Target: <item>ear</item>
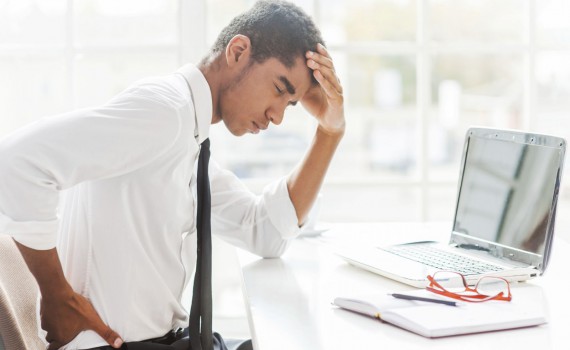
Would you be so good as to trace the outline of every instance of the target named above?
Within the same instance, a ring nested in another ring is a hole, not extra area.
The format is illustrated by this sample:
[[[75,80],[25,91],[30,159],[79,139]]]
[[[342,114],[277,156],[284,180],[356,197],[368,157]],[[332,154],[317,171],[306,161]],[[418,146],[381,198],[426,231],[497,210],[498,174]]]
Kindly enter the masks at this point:
[[[230,68],[237,65],[241,66],[248,63],[250,58],[251,50],[251,42],[249,38],[244,35],[238,34],[231,39],[226,47],[225,55],[227,64]]]

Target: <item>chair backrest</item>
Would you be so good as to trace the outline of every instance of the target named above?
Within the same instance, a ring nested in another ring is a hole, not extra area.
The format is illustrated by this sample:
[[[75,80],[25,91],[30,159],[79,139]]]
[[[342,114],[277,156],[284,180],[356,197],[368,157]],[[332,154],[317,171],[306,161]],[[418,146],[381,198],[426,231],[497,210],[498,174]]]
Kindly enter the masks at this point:
[[[30,350],[45,349],[46,343],[38,336],[38,327],[36,315],[36,306],[39,289],[35,280],[27,267],[12,238],[6,235],[0,235],[0,335],[6,350]]]

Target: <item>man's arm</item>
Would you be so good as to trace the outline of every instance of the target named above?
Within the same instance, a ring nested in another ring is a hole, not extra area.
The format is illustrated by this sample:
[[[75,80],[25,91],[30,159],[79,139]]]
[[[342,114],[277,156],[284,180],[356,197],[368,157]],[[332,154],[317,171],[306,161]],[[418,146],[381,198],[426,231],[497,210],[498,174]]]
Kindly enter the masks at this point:
[[[44,119],[40,122],[31,124],[0,140],[0,231],[8,233],[18,242],[18,246],[28,266],[38,283],[42,295],[41,326],[48,332],[47,337],[51,349],[56,349],[69,342],[83,330],[92,329],[112,345],[119,336],[104,325],[88,300],[74,292],[64,276],[58,254],[54,248],[57,241],[57,208],[60,191],[84,182],[116,176],[143,167],[161,154],[173,144],[179,134],[180,120],[177,110],[164,101],[147,97],[153,93],[150,87],[135,87],[118,96],[101,108],[74,111],[58,116]]]
[[[319,44],[316,52],[308,52],[306,56],[308,67],[313,70],[313,75],[319,84],[312,87],[303,98],[300,103],[318,120],[319,124],[312,144],[308,152],[299,165],[288,178],[287,183],[290,197],[296,211],[299,225],[303,223],[319,191],[330,163],[338,145],[344,134],[345,129],[344,108],[342,90],[339,79],[336,75],[331,57],[323,46]]]
[[[57,349],[73,340],[81,331],[90,329],[99,334],[107,343],[115,348],[120,348],[122,344],[120,336],[106,325],[103,322],[89,301],[81,295],[75,293],[65,278],[56,248],[45,250],[34,250],[15,241],[29,269],[37,281],[42,296],[41,303],[41,326],[47,333],[46,339],[49,343],[48,350]]]

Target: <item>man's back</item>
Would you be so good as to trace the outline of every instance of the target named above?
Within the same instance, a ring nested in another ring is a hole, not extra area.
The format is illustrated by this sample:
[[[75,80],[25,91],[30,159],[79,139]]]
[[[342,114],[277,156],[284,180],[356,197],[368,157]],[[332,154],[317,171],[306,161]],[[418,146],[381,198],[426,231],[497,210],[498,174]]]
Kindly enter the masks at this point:
[[[184,233],[193,231],[194,201],[190,185],[198,146],[193,136],[195,126],[194,109],[185,78],[178,73],[167,76],[147,79],[132,86],[100,108],[85,109],[46,119],[19,132],[13,139],[35,137],[35,143],[44,145],[52,157],[48,158],[41,153],[35,153],[29,163],[42,164],[54,181],[54,186],[65,190],[59,208],[60,223],[57,244],[65,274],[73,289],[89,299],[103,320],[120,333],[126,339],[144,339],[161,336],[174,327],[186,327],[187,314],[180,302],[183,287],[191,277],[194,267],[192,246]],[[68,347],[73,348],[77,345],[99,346],[105,344],[95,332],[88,331],[80,334]],[[205,79],[202,85],[194,88],[208,89]],[[27,199],[25,189],[21,201]]]

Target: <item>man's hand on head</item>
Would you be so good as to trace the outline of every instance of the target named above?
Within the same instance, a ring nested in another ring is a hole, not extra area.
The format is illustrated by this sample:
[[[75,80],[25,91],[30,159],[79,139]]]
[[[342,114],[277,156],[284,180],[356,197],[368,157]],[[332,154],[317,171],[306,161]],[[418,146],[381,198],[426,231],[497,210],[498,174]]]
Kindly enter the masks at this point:
[[[73,292],[54,297],[42,298],[41,303],[41,327],[47,332],[46,339],[49,343],[48,350],[56,350],[73,340],[81,331],[88,330],[92,330],[99,334],[108,344],[115,348],[120,348],[123,342],[119,335],[106,325],[101,319],[89,301],[81,295]]]
[[[309,51],[306,54],[306,64],[312,71],[313,75],[319,84],[312,86],[302,98],[301,102],[305,109],[315,117],[319,123],[319,128],[327,133],[335,135],[340,135],[344,133],[345,128],[344,107],[343,90],[335,71],[333,62],[331,57],[326,49],[322,44],[317,44],[317,52]]]

